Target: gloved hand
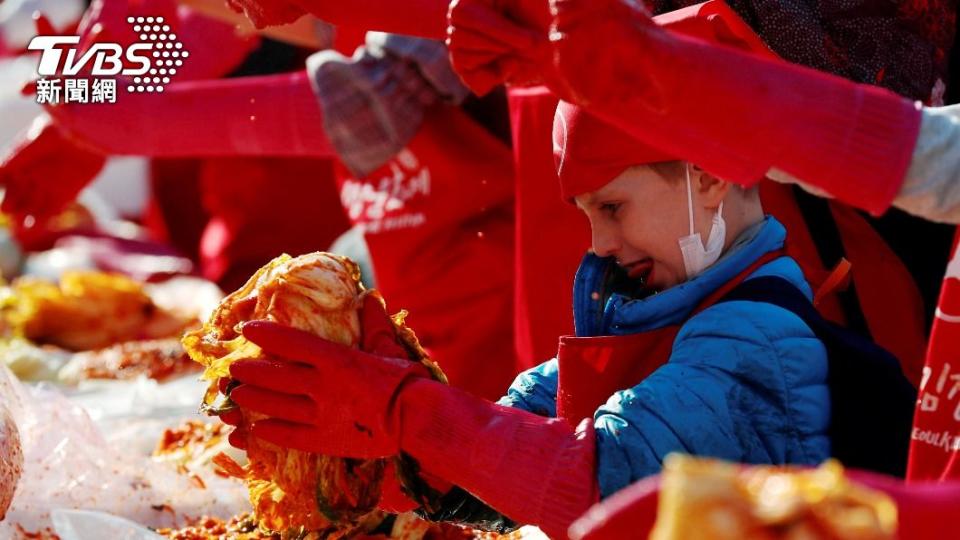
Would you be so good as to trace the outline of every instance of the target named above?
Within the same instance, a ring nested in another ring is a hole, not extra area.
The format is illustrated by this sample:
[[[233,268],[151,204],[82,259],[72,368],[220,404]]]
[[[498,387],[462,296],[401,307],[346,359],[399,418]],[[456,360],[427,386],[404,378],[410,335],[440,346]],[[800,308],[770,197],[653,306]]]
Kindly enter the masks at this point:
[[[374,354],[398,359],[406,356],[406,351],[397,343],[395,333],[381,303],[372,296],[367,296],[361,311],[361,327],[363,331],[361,338],[360,350]],[[401,513],[415,509],[417,505],[402,492],[391,462],[384,477],[381,500],[377,507],[393,513]],[[221,414],[220,419],[225,423],[236,427],[228,437],[229,443],[238,448],[245,449],[249,431],[240,409],[232,409]],[[244,388],[253,388],[242,386],[228,390],[232,380],[224,378],[219,382],[222,395],[229,393],[232,398],[244,400],[247,392]],[[427,374],[415,367],[418,377]],[[281,373],[287,371],[281,368],[277,370]],[[238,389],[240,394],[234,394]]]
[[[0,159],[0,184],[6,189],[0,210],[10,215],[18,226],[22,226],[27,216],[32,216],[32,227],[40,227],[45,220],[61,211],[76,198],[80,191],[94,179],[105,163],[105,157],[101,154],[78,145],[69,139],[45,115],[37,118],[25,136],[13,146],[7,154]]]
[[[230,398],[243,408],[271,416],[248,427],[252,435],[281,446],[338,456],[364,458],[395,454],[401,450],[412,456],[433,475],[462,487],[517,522],[537,524],[548,534],[561,538],[571,522],[597,500],[592,422],[587,418],[575,432],[565,420],[545,418],[516,409],[496,405],[429,379],[422,367],[405,360],[377,355],[336,345],[311,335],[267,322],[251,322],[244,325],[243,335],[260,346],[272,360],[236,362],[231,367],[231,377],[242,384],[231,391]],[[367,306],[364,312],[365,335],[381,336],[386,350],[393,337],[383,314]]]
[[[260,346],[270,359],[238,362],[231,365],[231,378],[240,384],[230,392],[230,399],[240,407],[272,417],[251,426],[253,436],[300,450],[341,457],[372,458],[394,455],[400,451],[396,427],[390,425],[395,396],[413,379],[430,377],[424,365],[405,359],[406,354],[396,342],[393,326],[378,299],[368,294],[361,312],[364,350],[355,349],[318,338],[301,331],[264,321],[245,323],[243,335]]]
[[[905,176],[920,125],[920,113],[913,103],[890,92],[734,48],[713,46],[727,37],[702,31],[696,40],[658,27],[636,3],[625,0],[551,0],[554,17],[551,34],[555,66],[563,82],[549,85],[560,96],[586,108],[596,116],[665,153],[694,162],[718,177],[748,186],[761,180],[773,168],[824,190],[841,201],[879,214],[889,207]],[[590,53],[598,42],[607,43],[601,59]],[[677,17],[672,14],[653,19],[668,21]],[[712,9],[730,9],[717,3]],[[696,5],[686,10],[704,9]]]
[[[670,38],[651,18],[649,14],[618,0],[601,0],[603,10],[586,2],[555,0],[548,0],[553,9],[550,29],[556,32],[551,44],[556,54],[550,59],[559,71],[561,85],[551,88],[562,100],[588,107],[600,100],[616,95],[622,100],[628,97],[620,94],[625,90],[625,84],[615,84],[612,75],[605,75],[597,80],[581,73],[585,71],[594,76],[599,73],[620,72],[633,66],[620,66],[628,52],[635,53],[644,48],[649,41]],[[647,101],[655,100],[661,91],[657,74],[649,66],[665,59],[664,47],[651,47],[650,51],[633,61],[644,70],[634,78],[642,79],[643,85],[632,89]],[[612,45],[604,49],[604,54],[598,54],[595,45],[601,39]]]
[[[552,66],[551,51],[547,36],[550,19],[547,0],[454,0],[450,5],[448,16],[447,42],[453,66],[466,85],[477,95],[485,94],[500,84],[507,83],[520,86],[538,85],[551,77]]]

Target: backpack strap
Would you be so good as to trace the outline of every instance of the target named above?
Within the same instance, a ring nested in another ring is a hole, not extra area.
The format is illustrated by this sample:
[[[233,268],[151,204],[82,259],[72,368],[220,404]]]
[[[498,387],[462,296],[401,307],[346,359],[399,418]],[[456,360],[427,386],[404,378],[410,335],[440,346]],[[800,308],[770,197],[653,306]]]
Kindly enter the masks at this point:
[[[898,360],[890,353],[862,335],[824,319],[800,290],[785,279],[772,275],[745,280],[717,302],[749,301],[773,304],[797,315],[825,345],[828,355],[828,384],[831,401],[831,426],[829,432],[833,456],[849,467],[865,469],[901,477],[905,476],[914,409],[917,396],[916,390],[903,374]]]
[[[846,252],[840,231],[832,212],[829,200],[808,193],[798,186],[792,186],[797,206],[808,229],[824,268],[829,270],[837,267],[844,259]],[[870,335],[869,327],[857,293],[855,283],[851,280],[846,288],[834,291],[847,321],[847,328],[864,335]]]

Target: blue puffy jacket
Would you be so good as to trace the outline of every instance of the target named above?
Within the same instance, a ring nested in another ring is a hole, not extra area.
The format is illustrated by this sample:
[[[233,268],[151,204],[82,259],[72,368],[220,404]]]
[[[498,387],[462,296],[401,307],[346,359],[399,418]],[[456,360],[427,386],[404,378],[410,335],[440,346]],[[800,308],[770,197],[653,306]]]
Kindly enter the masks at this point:
[[[716,304],[691,317],[691,313],[703,299],[752,265],[767,252],[782,247],[786,233],[781,223],[770,217],[741,235],[718,262],[691,280],[644,299],[630,299],[614,294],[602,306],[591,296],[610,261],[588,255],[577,274],[574,296],[576,329],[579,336],[622,335],[641,332],[683,322],[668,362],[635,387],[614,394],[594,414],[599,486],[604,497],[641,478],[658,472],[667,453],[677,451],[754,464],[816,464],[829,457],[830,447],[826,432],[830,419],[826,350],[810,329],[793,313],[766,303],[733,301]],[[501,403],[546,416],[555,416],[558,366],[554,359],[519,375]],[[783,256],[763,265],[748,278],[774,275],[785,279],[811,297],[811,291],[795,261]]]

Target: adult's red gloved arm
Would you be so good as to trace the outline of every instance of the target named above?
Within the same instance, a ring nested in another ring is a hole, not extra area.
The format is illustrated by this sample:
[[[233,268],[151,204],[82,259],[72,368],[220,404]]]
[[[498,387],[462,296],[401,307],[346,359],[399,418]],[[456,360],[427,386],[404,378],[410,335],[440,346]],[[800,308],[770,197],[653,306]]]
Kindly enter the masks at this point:
[[[346,2],[339,0],[226,0],[235,11],[244,13],[258,28],[289,23],[308,13],[328,22],[339,26],[411,35],[441,40],[445,34],[448,0],[353,0]]]
[[[799,66],[761,57],[666,31],[654,24],[646,13],[626,0],[550,0],[555,17],[551,33],[556,65],[563,82],[552,88],[565,99],[576,102],[613,125],[670,154],[692,161],[721,178],[747,185],[760,181],[773,168],[824,190],[839,200],[879,214],[888,208],[905,177],[920,125],[919,106],[886,90],[856,83]],[[608,44],[600,52],[594,46],[600,42]]]
[[[462,487],[514,521],[539,525],[548,535],[563,537],[569,524],[599,498],[595,477],[593,429],[588,420],[576,431],[563,420],[540,417],[527,412],[496,405],[429,379],[421,365],[404,360],[374,355],[328,342],[303,332],[267,322],[252,322],[243,326],[243,335],[263,348],[272,360],[237,362],[231,366],[231,376],[240,383],[229,395],[238,406],[273,417],[250,426],[252,435],[282,446],[324,454],[360,458],[394,455],[401,450],[414,457],[431,474]],[[380,305],[367,302],[363,309],[364,332],[393,336],[393,330]]]
[[[59,127],[78,140],[102,153],[170,157],[252,155],[329,157],[334,154],[323,129],[321,111],[305,72],[289,74],[170,84],[161,94],[126,94],[114,104],[86,104],[50,107],[49,111]]]
[[[78,195],[80,191],[94,179],[105,163],[104,149],[81,144],[69,137],[47,117],[42,117],[10,150],[0,161],[0,185],[6,186],[2,209],[21,224],[27,215],[34,217],[34,226],[41,226],[44,219],[56,214]],[[187,9],[178,9],[173,0],[95,0],[87,11],[78,29],[82,49],[103,41],[130,44],[138,38],[126,20],[129,15],[165,16],[191,55],[190,60],[184,63],[176,77],[180,81],[219,77],[233,69],[256,47],[259,39],[239,36],[231,26],[199,15]],[[110,129],[100,117],[92,117],[90,129]],[[57,33],[42,19],[38,23],[38,34]],[[102,109],[94,105],[83,104],[78,112],[87,107]],[[71,116],[64,110],[59,110],[65,118]],[[121,104],[102,107],[105,111]]]
[[[917,540],[940,537],[953,520],[960,501],[960,482],[916,484],[907,485],[899,479],[861,471],[847,471],[846,475],[853,480],[889,495],[896,503],[898,511],[898,528],[897,537],[901,540]],[[659,475],[639,482],[610,497],[592,508],[572,525],[569,536],[574,540],[612,540],[624,538],[646,538],[656,522],[659,493]]]

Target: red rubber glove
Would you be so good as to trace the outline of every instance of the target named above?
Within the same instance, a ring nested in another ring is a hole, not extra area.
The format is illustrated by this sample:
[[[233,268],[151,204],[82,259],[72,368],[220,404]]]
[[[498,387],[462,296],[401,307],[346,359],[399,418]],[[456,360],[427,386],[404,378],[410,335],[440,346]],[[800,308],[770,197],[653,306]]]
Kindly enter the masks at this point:
[[[6,189],[0,210],[10,215],[18,225],[23,225],[28,216],[32,216],[32,223],[34,227],[63,210],[97,175],[105,163],[105,158],[100,154],[79,146],[67,139],[47,116],[38,117],[24,138],[14,145],[6,155],[0,158],[0,184]]]
[[[548,0],[455,0],[451,3],[448,15],[447,41],[453,66],[464,82],[476,95],[483,95],[502,83],[522,86],[541,85],[548,76],[552,60],[552,52],[546,35],[551,21]]]
[[[163,16],[191,56],[180,67],[164,94],[142,94],[124,93],[116,103],[71,105],[48,107],[58,126],[83,143],[106,154],[129,154],[164,157],[227,155],[246,152],[232,152],[221,134],[210,133],[222,114],[227,119],[234,119],[238,130],[263,108],[247,106],[243,122],[230,112],[244,109],[238,102],[253,106],[257,98],[273,97],[271,92],[250,92],[249,81],[235,84],[231,81],[212,83],[213,89],[225,94],[213,97],[200,91],[190,93],[194,87],[185,81],[220,77],[235,68],[256,47],[258,40],[238,36],[232,26],[178,7],[174,0],[98,0],[91,5],[80,26],[82,48],[103,41],[131,44],[139,39],[126,19],[130,16]],[[279,83],[275,95],[279,99],[291,98],[294,103],[302,105],[301,94]],[[210,129],[184,128],[188,122],[183,115],[193,115],[196,125],[206,124]],[[215,114],[216,121],[207,120],[197,109]],[[273,132],[264,134],[280,146]],[[257,137],[244,137],[245,142],[256,142]],[[271,122],[265,121],[264,131],[271,129]],[[198,153],[191,152],[191,146],[197,147]],[[309,85],[299,89],[309,91]],[[176,134],[172,129],[183,130]]]
[[[256,321],[244,324],[244,336],[262,347],[272,359],[235,362],[231,367],[231,378],[241,384],[230,391],[230,399],[239,406],[273,417],[252,425],[252,434],[269,441],[280,440],[287,447],[339,457],[372,458],[394,455],[399,452],[399,442],[392,434],[395,430],[385,424],[390,419],[384,413],[393,407],[393,400],[402,387],[412,379],[430,376],[424,366],[398,357],[406,355],[393,338],[393,328],[377,299],[368,295],[362,313],[365,345],[373,341],[383,341],[368,347],[370,351],[383,351],[390,356],[379,356],[314,337],[307,333],[263,321]],[[372,317],[379,317],[380,322],[371,322]]]
[[[156,157],[178,157],[252,155],[316,157],[330,157],[335,155],[323,129],[320,106],[312,91],[306,71],[298,73],[222,80],[173,83],[161,94],[126,94],[114,104],[80,104],[55,106],[48,109],[58,125],[73,137],[106,154],[141,155]]]
[[[285,360],[243,361],[231,365],[231,376],[242,384],[231,391],[230,398],[240,406],[273,417],[256,422],[250,429],[254,436],[285,447],[331,455],[364,458],[396,454],[401,449],[418,460],[431,474],[460,486],[517,522],[536,524],[553,537],[562,537],[570,523],[597,500],[592,423],[587,419],[576,432],[564,420],[550,419],[494,404],[428,379],[423,368],[406,360],[379,356],[338,345],[297,330],[262,321],[245,324],[242,333],[262,348],[267,355]],[[387,340],[392,340],[392,326],[372,324],[373,329],[382,328]],[[384,317],[381,309],[363,317],[367,322]]]
[[[555,16],[551,38],[554,44],[556,67],[565,83],[551,88],[565,99],[588,108],[594,114],[660,150],[694,162],[719,177],[745,185],[755,184],[773,167],[823,189],[841,201],[879,214],[888,208],[899,189],[910,162],[920,123],[920,112],[916,105],[890,92],[784,62],[772,60],[665,31],[654,24],[646,13],[626,0],[551,0]],[[608,44],[598,56],[596,43]]]
[[[339,0],[226,0],[236,12],[245,14],[257,28],[290,23],[309,13],[325,21],[339,26],[411,35],[442,40],[446,26],[445,22],[448,0],[353,0],[346,2]]]
[[[403,357],[407,353],[396,341],[392,325],[383,309],[382,304],[372,296],[366,296],[361,313],[363,333],[360,345],[361,350],[378,355],[392,357]],[[390,462],[388,471],[384,478],[381,500],[377,507],[392,513],[401,513],[415,509],[418,505],[403,493]],[[248,432],[248,428],[239,409],[232,409],[220,415],[220,419],[225,423],[236,427],[228,437],[229,443],[238,448],[245,449]],[[245,395],[250,387],[240,386],[229,392],[232,398],[239,396],[241,402],[246,399]],[[220,384],[220,392],[226,394],[230,383],[230,379],[221,379]],[[243,370],[242,366],[238,366],[237,370]],[[427,373],[418,373],[422,376]]]
[[[956,509],[960,506],[960,482],[917,484],[908,485],[896,478],[860,471],[847,471],[846,475],[853,480],[872,488],[884,492],[894,499],[898,508],[898,528],[897,537],[901,540],[917,540],[941,537],[955,518]],[[617,540],[623,538],[647,538],[655,522],[659,495],[659,475],[639,482],[621,491],[595,506],[570,527],[570,537],[574,540]]]

